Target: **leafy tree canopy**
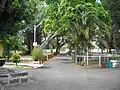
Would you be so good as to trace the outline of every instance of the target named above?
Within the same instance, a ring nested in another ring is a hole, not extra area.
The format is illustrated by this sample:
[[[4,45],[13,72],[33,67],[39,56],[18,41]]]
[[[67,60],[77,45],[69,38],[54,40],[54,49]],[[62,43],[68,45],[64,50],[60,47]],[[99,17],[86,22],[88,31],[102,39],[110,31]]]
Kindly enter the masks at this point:
[[[27,25],[30,24],[35,23],[40,21],[43,16],[42,17],[42,13],[40,13],[43,8],[41,7],[44,6],[44,3],[39,0],[1,0],[0,3],[0,38],[2,37],[6,37],[4,36],[8,34],[10,35],[14,35],[20,30],[26,27],[23,27]]]
[[[120,1],[118,0],[106,0],[109,1],[108,7],[110,8],[108,8],[111,14],[111,16],[113,23],[112,21],[112,25],[113,31],[112,29],[113,33],[113,37],[112,35],[113,39],[113,42],[114,48],[118,49],[116,50],[120,49],[120,38],[119,40],[120,34]]]
[[[50,34],[50,33],[54,33],[56,31],[60,32],[57,34],[60,35],[64,36],[69,37],[69,41],[71,39],[73,39],[74,42],[78,43],[83,46],[88,45],[88,42],[86,41],[92,41],[98,39],[96,40],[100,43],[104,43],[104,47],[105,45],[107,48],[107,44],[105,42],[105,38],[109,39],[110,31],[110,19],[108,13],[103,7],[102,5],[98,5],[97,7],[95,0],[61,0],[61,1],[56,4],[57,3],[50,4],[48,7],[46,15],[47,15],[47,19],[46,17],[43,21],[43,27],[44,31]]]
[[[20,23],[23,19],[24,14],[25,16],[25,11],[26,5],[25,4],[25,0],[1,0],[0,3],[0,36],[4,36],[3,35],[16,33],[19,29],[15,29],[21,26]]]

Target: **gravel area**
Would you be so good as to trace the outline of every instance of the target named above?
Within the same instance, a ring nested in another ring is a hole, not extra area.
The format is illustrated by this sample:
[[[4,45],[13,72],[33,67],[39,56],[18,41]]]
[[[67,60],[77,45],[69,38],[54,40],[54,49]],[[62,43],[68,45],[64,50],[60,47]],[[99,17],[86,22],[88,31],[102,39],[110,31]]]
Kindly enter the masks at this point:
[[[68,56],[64,54],[61,54],[46,63],[44,67],[36,69],[23,69],[29,72],[29,74],[30,82],[26,84],[23,84],[10,87],[5,90],[120,90],[120,68],[110,68],[112,69],[104,68],[106,69],[100,68],[82,68],[77,65],[74,64],[70,61]]]

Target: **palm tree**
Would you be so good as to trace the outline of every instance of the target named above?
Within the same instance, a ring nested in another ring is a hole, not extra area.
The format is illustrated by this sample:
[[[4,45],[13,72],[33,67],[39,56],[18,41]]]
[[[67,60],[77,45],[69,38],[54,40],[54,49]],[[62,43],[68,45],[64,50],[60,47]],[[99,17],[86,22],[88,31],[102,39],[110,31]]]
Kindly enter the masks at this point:
[[[95,6],[90,3],[86,3],[83,5],[78,5],[74,8],[73,9],[72,15],[69,21],[70,28],[72,35],[71,33],[72,41],[76,44],[75,46],[77,47],[76,51],[77,52],[76,54],[84,54],[84,52],[88,52],[89,49],[93,47],[92,42],[95,41],[101,49],[106,48],[108,48],[108,42],[106,41],[109,41],[110,35],[110,29],[111,31],[110,24],[106,21],[109,21],[108,14],[104,9],[102,6]],[[79,52],[78,53],[77,51],[81,51]]]

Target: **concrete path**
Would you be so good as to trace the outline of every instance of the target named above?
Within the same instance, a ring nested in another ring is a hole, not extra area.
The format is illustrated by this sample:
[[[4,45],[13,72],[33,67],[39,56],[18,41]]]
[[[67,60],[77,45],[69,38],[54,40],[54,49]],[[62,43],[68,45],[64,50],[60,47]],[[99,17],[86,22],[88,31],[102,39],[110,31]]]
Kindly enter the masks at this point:
[[[31,82],[27,84],[17,85],[12,87],[12,89],[6,89],[9,90],[120,90],[120,68],[114,69],[116,68],[109,69],[93,68],[95,69],[82,68],[73,64],[66,55],[62,54],[61,54],[49,61],[44,65],[44,67],[37,69],[27,69],[25,70],[29,72],[29,75]]]

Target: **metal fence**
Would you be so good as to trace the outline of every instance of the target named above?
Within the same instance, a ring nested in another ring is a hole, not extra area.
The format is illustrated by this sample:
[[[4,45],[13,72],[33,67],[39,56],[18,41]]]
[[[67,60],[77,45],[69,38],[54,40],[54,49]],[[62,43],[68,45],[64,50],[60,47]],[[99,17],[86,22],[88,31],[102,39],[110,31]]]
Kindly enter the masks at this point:
[[[76,57],[71,57],[75,59],[75,63],[78,64],[82,61],[83,61],[85,67],[85,65],[87,65],[91,64],[92,61],[93,65],[95,63],[96,65],[97,63],[100,68],[101,66],[102,61],[103,62],[107,62],[106,63],[111,60],[111,56],[110,55],[106,55],[92,56],[88,56],[80,55],[76,55]],[[113,63],[116,64],[115,67],[120,67],[120,60],[115,60],[117,61]]]

